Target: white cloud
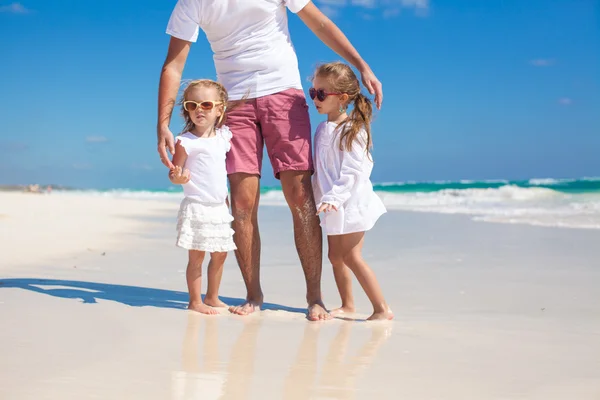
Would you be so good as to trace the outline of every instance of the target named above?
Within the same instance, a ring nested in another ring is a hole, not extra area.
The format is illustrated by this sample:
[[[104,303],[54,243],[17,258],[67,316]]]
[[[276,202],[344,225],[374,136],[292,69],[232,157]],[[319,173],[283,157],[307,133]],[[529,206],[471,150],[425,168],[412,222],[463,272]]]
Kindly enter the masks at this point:
[[[370,8],[374,8],[378,5],[377,4],[376,0],[351,0],[352,5],[361,7]]]
[[[319,0],[319,3],[328,6],[345,6],[347,2],[346,0]]]
[[[339,13],[339,8],[334,7],[326,5],[321,7],[320,8],[320,9],[324,14],[330,18],[332,18],[336,17]]]
[[[107,138],[103,136],[89,136],[86,138],[86,142],[91,143],[103,143],[108,141],[108,138]]]
[[[547,67],[551,66],[555,64],[555,60],[553,59],[531,59],[529,63],[534,66],[539,67]]]
[[[364,19],[362,20],[371,21],[375,19],[376,18],[372,15],[367,13],[359,13],[360,18]]]
[[[92,165],[88,163],[75,163],[71,165],[74,169],[81,170],[87,170],[92,169]]]
[[[0,141],[0,148],[10,153],[21,152],[29,150],[30,146],[27,143],[19,141]]]
[[[394,8],[392,9],[388,9],[384,10],[383,15],[384,18],[391,18],[396,16],[400,14],[401,10],[398,8]]]
[[[426,16],[429,10],[430,4],[430,0],[346,0],[317,0],[323,12],[329,16],[337,15],[340,8],[349,7],[368,9],[379,9],[384,10],[382,14],[384,18],[390,18],[399,15],[402,9],[413,9],[418,16]]]
[[[4,6],[0,6],[0,13],[25,14],[32,12],[21,4],[21,3],[16,2],[9,5]]]
[[[564,97],[558,100],[559,104],[566,106],[568,106],[572,104],[573,102],[572,98]]]
[[[402,5],[406,8],[410,8],[412,7],[416,8],[425,9],[429,8],[429,0],[401,0]]]

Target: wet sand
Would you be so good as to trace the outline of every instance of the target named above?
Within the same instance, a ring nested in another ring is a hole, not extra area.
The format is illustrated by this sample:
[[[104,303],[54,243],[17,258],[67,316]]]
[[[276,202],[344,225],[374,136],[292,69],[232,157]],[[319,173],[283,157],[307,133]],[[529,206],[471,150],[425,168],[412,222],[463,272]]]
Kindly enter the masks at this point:
[[[367,299],[355,283],[357,314],[349,316],[352,321],[307,322],[305,314],[303,275],[294,249],[290,214],[282,207],[261,207],[260,218],[263,249],[262,280],[266,304],[263,311],[249,317],[232,316],[224,309],[218,317],[203,316],[186,310],[185,274],[186,252],[174,246],[176,202],[121,199],[97,200],[82,195],[64,206],[59,194],[11,203],[6,196],[30,196],[1,193],[0,198],[0,228],[4,237],[0,276],[0,398],[5,399],[142,399],[363,399],[600,399],[600,232],[474,222],[461,216],[389,212],[367,236],[364,255],[375,271],[397,318],[391,322],[364,323],[371,310]],[[221,289],[222,301],[239,305],[246,293],[232,252],[227,259]],[[324,261],[323,288],[327,307],[340,306],[330,265]],[[38,252],[34,247],[20,244],[34,228],[38,239],[47,246]],[[45,219],[19,217],[21,205]]]

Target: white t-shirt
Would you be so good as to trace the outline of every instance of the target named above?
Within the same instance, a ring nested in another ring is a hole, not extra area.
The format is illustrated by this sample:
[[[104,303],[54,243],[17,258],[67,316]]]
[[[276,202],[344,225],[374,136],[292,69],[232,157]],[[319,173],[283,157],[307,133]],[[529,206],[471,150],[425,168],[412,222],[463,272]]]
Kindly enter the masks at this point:
[[[297,13],[308,4],[311,0],[178,0],[169,20],[166,32],[170,35],[186,41],[196,42],[200,28],[204,31],[214,53],[213,57],[218,79],[223,84],[232,100],[238,100],[248,93],[250,99],[275,93],[292,88],[302,89],[297,57],[289,35],[286,6],[292,13]]]
[[[228,194],[226,164],[226,153],[230,150],[232,134],[227,126],[216,129],[216,135],[208,138],[200,138],[189,132],[177,136],[177,140],[184,148],[188,156],[184,167],[190,171],[190,181],[183,185],[184,195],[204,203],[219,204],[224,204]]]

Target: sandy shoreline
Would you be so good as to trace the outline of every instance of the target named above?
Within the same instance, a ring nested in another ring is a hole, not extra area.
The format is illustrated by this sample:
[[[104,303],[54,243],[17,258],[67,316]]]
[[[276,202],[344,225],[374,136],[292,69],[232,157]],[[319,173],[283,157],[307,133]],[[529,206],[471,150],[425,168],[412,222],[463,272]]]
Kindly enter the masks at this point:
[[[367,238],[364,254],[373,267],[398,318],[392,323],[345,322],[310,323],[305,320],[303,277],[294,249],[289,215],[284,207],[261,207],[260,215],[263,250],[262,278],[268,309],[248,319],[224,313],[212,319],[185,311],[185,252],[174,247],[174,216],[178,203],[108,198],[44,196],[1,193],[0,198],[0,225],[3,236],[3,260],[0,270],[0,353],[0,399],[63,399],[67,398],[138,399],[239,399],[372,398],[393,399],[596,399],[600,397],[600,247],[600,232],[479,223],[460,216],[389,212]],[[224,300],[232,305],[243,300],[243,283],[232,253],[227,259],[221,292]],[[323,288],[326,304],[332,308],[339,303],[329,263],[324,261]],[[367,299],[356,287],[357,319],[365,318],[370,311]],[[45,244],[36,252],[26,243],[34,237]]]
[[[106,249],[116,249],[129,247],[139,237],[143,227],[149,224],[147,217],[164,215],[177,209],[178,204],[173,202],[126,199],[107,196],[81,195],[54,193],[50,195],[13,192],[0,193],[0,234],[3,238],[3,244],[9,251],[4,253],[1,270],[9,265],[37,265],[41,261],[53,260],[87,251],[103,253]]]

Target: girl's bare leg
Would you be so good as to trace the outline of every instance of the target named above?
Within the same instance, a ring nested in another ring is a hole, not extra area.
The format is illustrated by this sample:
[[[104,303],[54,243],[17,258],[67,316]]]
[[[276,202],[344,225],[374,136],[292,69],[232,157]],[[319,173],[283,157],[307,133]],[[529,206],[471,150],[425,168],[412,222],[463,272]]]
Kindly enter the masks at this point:
[[[204,300],[205,304],[214,307],[227,307],[227,305],[219,299],[218,294],[222,276],[224,263],[227,256],[227,252],[213,252],[207,269],[208,281],[206,296]]]
[[[351,270],[344,264],[343,257],[341,235],[332,235],[328,237],[328,256],[333,268],[334,277],[342,302],[341,307],[330,311],[331,315],[337,315],[345,313],[351,313],[355,312],[354,301],[352,291],[352,279]]]
[[[203,303],[201,295],[202,269],[202,265],[205,253],[202,251],[189,250],[189,259],[186,272],[186,279],[190,298],[188,306],[188,309],[205,314],[218,314],[217,310]]]
[[[380,286],[373,271],[363,259],[361,253],[364,240],[364,232],[359,232],[343,235],[341,238],[343,253],[343,261],[353,272],[372,304],[375,311],[367,320],[386,320],[393,319],[393,314],[385,300]]]

